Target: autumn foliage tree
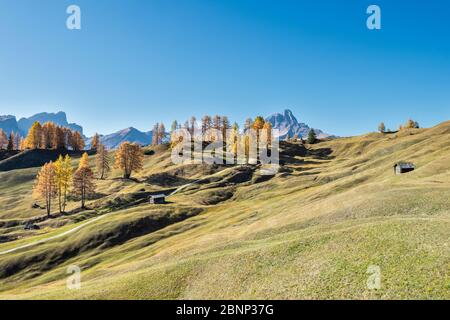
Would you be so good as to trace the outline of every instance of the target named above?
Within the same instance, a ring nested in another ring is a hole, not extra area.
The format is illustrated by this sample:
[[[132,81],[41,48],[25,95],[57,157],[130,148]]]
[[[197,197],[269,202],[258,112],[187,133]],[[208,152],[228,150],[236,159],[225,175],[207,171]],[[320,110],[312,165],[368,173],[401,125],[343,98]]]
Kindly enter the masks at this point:
[[[80,161],[78,169],[75,172],[73,176],[73,190],[75,194],[81,198],[81,208],[85,210],[85,203],[89,196],[95,194],[94,174],[92,170],[90,169],[89,164],[88,154],[84,153]]]
[[[253,129],[255,130],[259,130],[263,129],[265,121],[263,117],[261,116],[257,116],[254,121],[253,125]]]
[[[239,125],[237,123],[233,123],[231,135],[232,136],[228,137],[229,143],[230,146],[231,144],[231,151],[233,155],[234,160],[236,163],[237,159],[238,151],[240,139],[239,134]]]
[[[254,121],[252,126],[253,128],[256,132],[256,137],[258,145],[257,146],[257,154],[259,155],[260,150],[259,149],[259,145],[261,137],[260,136],[260,129],[261,131],[264,127],[265,121],[263,117],[261,116],[257,116]]]
[[[91,149],[96,150],[97,150],[100,143],[100,137],[98,133],[95,133],[95,134],[92,139],[91,142]]]
[[[60,150],[68,148],[67,147],[68,142],[67,144],[69,134],[71,134],[71,131],[67,132],[61,127],[56,127],[55,129],[55,133],[53,137],[52,148]]]
[[[120,145],[118,150],[116,151],[115,158],[115,167],[123,171],[123,176],[125,179],[129,179],[133,171],[140,171],[143,167],[143,153],[141,148],[138,144],[127,142],[125,142]]]
[[[265,135],[266,141],[264,142],[268,145],[270,145],[272,141],[272,124],[269,122],[265,122],[263,126],[263,130]]]
[[[32,125],[28,133],[26,140],[26,144],[27,148],[32,149],[37,149],[42,147],[42,127],[40,123],[36,121]]]
[[[57,193],[56,174],[54,163],[50,162],[43,166],[37,176],[35,185],[33,191],[33,197],[40,199],[44,199],[46,205],[47,215],[49,218],[51,211],[51,206],[52,200],[56,197]]]
[[[246,134],[243,139],[243,145],[244,149],[245,159],[246,164],[248,164],[250,159],[250,136]]]
[[[54,123],[50,122],[46,122],[42,127],[42,135],[41,133],[42,139],[42,147],[47,149],[54,148],[56,149],[55,145],[56,143],[56,126]]]
[[[70,143],[70,145],[74,151],[80,151],[84,149],[85,145],[84,140],[81,135],[78,131],[74,131],[71,136]]]
[[[110,164],[111,160],[107,150],[106,151],[106,147],[102,144],[97,145],[96,164],[96,170],[100,180],[102,180],[107,177],[111,169]]]
[[[66,207],[68,191],[72,180],[72,174],[73,172],[71,163],[71,159],[68,154],[64,157],[60,155],[54,166],[55,168],[55,175],[57,191],[59,208],[60,213],[65,212],[65,207]]]

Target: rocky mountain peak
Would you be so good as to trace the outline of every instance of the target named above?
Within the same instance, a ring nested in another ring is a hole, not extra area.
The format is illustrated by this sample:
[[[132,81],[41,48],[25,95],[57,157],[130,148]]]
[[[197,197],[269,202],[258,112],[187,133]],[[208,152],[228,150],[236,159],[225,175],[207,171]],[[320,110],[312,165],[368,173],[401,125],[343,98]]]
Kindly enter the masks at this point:
[[[323,138],[331,136],[318,129],[313,129],[306,124],[299,122],[290,109],[286,109],[281,113],[275,113],[266,118],[266,121],[270,122],[273,128],[280,130],[280,139],[284,139],[288,135],[292,137],[297,134],[299,138],[301,137],[306,138],[310,130],[314,130],[319,138]]]

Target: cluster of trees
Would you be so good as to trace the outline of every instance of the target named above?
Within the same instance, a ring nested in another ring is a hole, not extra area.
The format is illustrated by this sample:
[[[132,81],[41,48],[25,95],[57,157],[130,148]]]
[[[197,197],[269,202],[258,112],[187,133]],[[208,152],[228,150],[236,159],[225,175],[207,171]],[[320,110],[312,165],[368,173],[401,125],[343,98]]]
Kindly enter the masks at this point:
[[[216,116],[205,115],[199,121],[193,116],[181,126],[176,120],[172,124],[171,128],[170,143],[172,148],[183,142],[183,137],[175,131],[181,129],[186,129],[191,135],[192,142],[197,139],[195,134],[201,134],[202,141],[207,142],[213,142],[217,140],[215,136],[219,131],[223,142],[224,152],[230,149],[236,158],[239,150],[249,159],[251,136],[247,133],[251,129],[255,130],[256,135],[257,147],[256,152],[259,157],[259,146],[264,145],[268,148],[270,147],[273,139],[272,124],[261,116],[254,118],[246,118],[244,126],[241,131],[237,122],[231,124],[227,116],[223,116],[215,115]],[[306,142],[310,144],[315,144],[318,140],[315,130],[310,130],[307,137]],[[296,134],[292,140],[288,135],[286,141],[296,141],[300,139]],[[216,129],[213,131],[208,131],[211,129]],[[193,147],[192,152],[196,152]]]
[[[80,196],[82,208],[85,208],[85,201],[87,197],[95,192],[94,175],[89,166],[89,161],[87,153],[84,153],[77,169],[74,173],[69,154],[64,157],[61,154],[56,162],[50,162],[45,164],[38,173],[33,191],[34,197],[45,201],[47,213],[50,217],[52,201],[56,198],[58,199],[59,213],[65,212],[68,195],[73,194]]]
[[[58,126],[52,122],[48,122],[42,125],[38,122],[34,122],[29,131],[27,136],[22,143],[21,149],[69,149],[69,146],[72,150],[79,151],[84,150],[85,144],[84,139],[80,133],[61,126]]]
[[[205,141],[214,141],[216,137],[210,136],[205,136],[210,129],[215,129],[222,133],[222,137],[225,142],[227,139],[227,130],[232,129],[235,131],[239,132],[239,126],[235,121],[232,125],[227,116],[222,116],[218,115],[212,116],[208,115],[204,115],[201,119],[199,125],[195,116],[193,116],[182,125],[181,125],[175,120],[172,124],[171,129],[171,133],[172,133],[179,129],[186,129],[192,136],[197,128],[204,137]],[[266,122],[263,117],[259,116],[253,120],[247,117],[244,129],[244,133],[250,129],[260,130],[264,129],[271,133],[272,126],[270,122]]]
[[[17,133],[11,132],[8,137],[8,135],[1,129],[0,130],[0,150],[6,150],[8,151],[19,150],[22,142],[22,137]]]
[[[408,129],[412,129],[416,128],[416,129],[420,128],[420,126],[418,122],[411,119],[410,119],[405,123],[407,124],[401,125],[399,126],[399,130]]]
[[[196,134],[201,134],[202,141],[209,142],[217,141],[219,137],[215,136],[219,133],[223,142],[223,150],[226,151],[227,145],[231,146],[231,149],[236,158],[239,149],[245,150],[245,154],[248,158],[250,147],[250,136],[247,134],[248,130],[253,129],[256,131],[258,142],[261,138],[261,129],[264,134],[264,138],[267,145],[270,145],[272,140],[272,126],[270,122],[266,122],[263,117],[259,116],[254,119],[247,118],[244,129],[241,133],[239,126],[236,122],[231,125],[227,116],[222,116],[216,115],[212,117],[209,115],[204,115],[198,124],[196,117],[192,116],[190,120],[181,125],[176,121],[174,121],[171,127],[171,146],[173,147],[182,142],[182,137],[176,133],[176,130],[181,129],[187,130],[191,135],[192,140],[196,139]]]
[[[208,130],[213,129],[223,132],[224,141],[226,137],[226,130],[231,129],[232,127],[229,120],[227,116],[214,115],[216,116],[204,115],[200,122],[200,126],[202,134],[205,134]],[[188,129],[193,133],[194,128],[195,123],[196,124],[196,117],[191,117]],[[236,122],[233,126],[237,126]],[[185,127],[186,125],[188,123],[185,123]]]
[[[401,125],[399,127],[399,131],[406,129],[411,129],[420,128],[420,126],[418,122],[411,119],[410,119],[405,123],[407,124]],[[381,122],[378,127],[378,131],[381,133],[390,132],[392,131],[390,129],[386,129],[384,122]]]
[[[86,200],[95,193],[96,186],[94,182],[95,178],[94,172],[90,167],[88,154],[84,153],[81,158],[77,169],[74,171],[72,165],[70,155],[64,157],[60,155],[57,161],[47,163],[42,167],[37,176],[33,192],[34,197],[45,202],[48,216],[50,216],[53,199],[57,199],[60,213],[64,213],[69,195],[75,195],[81,200],[81,208],[85,208]],[[140,146],[134,143],[124,142],[120,146],[115,155],[115,168],[122,170],[124,178],[130,178],[132,173],[143,169],[143,153]],[[98,143],[95,159],[97,178],[102,180],[106,178],[111,170],[111,159],[109,154],[104,145]]]
[[[186,129],[192,136],[196,130],[200,131],[204,135],[211,129],[215,129],[221,132],[225,141],[226,137],[226,130],[237,126],[237,122],[232,126],[227,116],[222,116],[216,115],[214,116],[206,115],[201,118],[199,125],[197,122],[197,118],[193,115],[190,120],[186,120],[183,125],[179,124],[176,120],[172,123],[171,130],[171,134],[175,131],[179,129]],[[205,137],[207,142],[208,140],[213,141],[215,137]]]
[[[79,151],[83,150],[85,146],[84,140],[81,134],[77,131],[71,130],[65,127],[59,126],[51,122],[47,122],[41,126],[41,123],[37,121],[33,123],[25,139],[20,134],[12,132],[8,135],[0,128],[0,150],[2,149],[10,151],[14,150],[37,149],[53,149],[58,150],[71,148],[72,150]],[[99,137],[97,133],[94,139],[97,139],[97,145],[99,142]]]

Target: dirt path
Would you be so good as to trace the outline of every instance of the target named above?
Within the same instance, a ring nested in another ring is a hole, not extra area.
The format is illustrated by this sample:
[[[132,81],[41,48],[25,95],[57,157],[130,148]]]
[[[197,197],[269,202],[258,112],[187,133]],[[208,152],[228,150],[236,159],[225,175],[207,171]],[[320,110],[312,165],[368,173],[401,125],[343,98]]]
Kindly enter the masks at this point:
[[[4,251],[0,252],[0,255],[2,255],[14,252],[23,249],[30,247],[47,242],[48,241],[54,240],[76,232],[82,228],[103,218],[115,212],[110,213],[100,216],[88,221],[85,223],[81,225],[69,230],[57,235],[53,236],[43,239],[30,243],[14,248]]]

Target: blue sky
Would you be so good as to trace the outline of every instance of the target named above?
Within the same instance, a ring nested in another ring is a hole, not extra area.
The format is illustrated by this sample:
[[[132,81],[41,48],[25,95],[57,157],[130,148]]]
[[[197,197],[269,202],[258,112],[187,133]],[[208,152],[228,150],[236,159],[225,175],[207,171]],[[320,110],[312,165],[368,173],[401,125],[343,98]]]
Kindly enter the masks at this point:
[[[380,121],[385,121],[387,127],[394,128],[411,117],[426,127],[450,119],[450,34],[449,30],[450,2],[442,0],[415,1],[397,0],[345,0],[290,1],[278,0],[73,0],[0,0],[0,114],[13,114],[20,117],[43,111],[66,111],[70,121],[82,124],[88,134],[95,132],[108,133],[130,126],[149,131],[156,121],[163,121],[168,127],[174,118],[183,121],[193,114],[199,117],[204,114],[224,114],[241,123],[247,116],[264,115],[290,108],[299,120],[331,133],[343,136],[364,133],[375,129]],[[66,7],[71,4],[80,5],[82,12],[82,31],[66,30]],[[378,4],[382,11],[382,31],[371,31],[366,28],[366,8],[371,4]]]

